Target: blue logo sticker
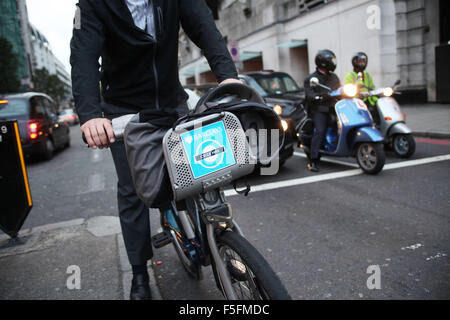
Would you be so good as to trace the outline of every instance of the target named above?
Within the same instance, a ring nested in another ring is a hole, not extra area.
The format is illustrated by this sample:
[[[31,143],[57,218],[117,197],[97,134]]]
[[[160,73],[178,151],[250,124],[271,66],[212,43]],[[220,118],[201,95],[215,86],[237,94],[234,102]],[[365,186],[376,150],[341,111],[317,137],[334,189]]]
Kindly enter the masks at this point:
[[[200,178],[236,164],[236,161],[227,134],[223,121],[221,121],[188,132],[181,135],[182,142],[189,162],[192,173],[195,179]]]

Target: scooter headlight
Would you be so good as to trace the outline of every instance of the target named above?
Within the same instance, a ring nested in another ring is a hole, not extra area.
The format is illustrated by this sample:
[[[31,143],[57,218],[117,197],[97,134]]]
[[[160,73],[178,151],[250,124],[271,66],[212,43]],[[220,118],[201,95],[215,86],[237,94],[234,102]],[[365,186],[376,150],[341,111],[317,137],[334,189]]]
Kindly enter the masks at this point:
[[[391,88],[385,88],[383,91],[383,95],[386,97],[390,97],[394,94],[394,90]]]
[[[284,131],[287,131],[289,127],[288,122],[284,120],[282,120],[281,123]]]
[[[283,112],[283,108],[279,105],[275,105],[273,108],[274,112],[278,114],[278,115],[282,115]]]
[[[343,92],[345,96],[352,98],[356,96],[358,92],[358,89],[356,85],[352,84],[346,84],[343,89]]]

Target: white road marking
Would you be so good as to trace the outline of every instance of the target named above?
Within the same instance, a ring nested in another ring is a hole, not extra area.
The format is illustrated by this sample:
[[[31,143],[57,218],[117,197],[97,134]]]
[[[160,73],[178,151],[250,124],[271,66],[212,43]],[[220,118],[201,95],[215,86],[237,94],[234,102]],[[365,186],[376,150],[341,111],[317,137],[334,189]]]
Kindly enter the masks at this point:
[[[252,186],[251,194],[258,192],[267,191],[301,185],[337,179],[360,175],[365,173],[360,169],[356,169],[354,170],[349,170],[340,172],[324,174],[315,176],[301,178],[281,181],[264,184],[260,185]],[[386,171],[415,166],[436,163],[450,160],[450,153],[449,155],[445,155],[421,159],[407,161],[386,165],[383,170]],[[225,196],[229,197],[239,195],[233,190],[225,190]]]
[[[97,174],[90,175],[88,179],[87,186],[88,187],[83,190],[75,195],[83,195],[97,192],[106,190],[105,181],[105,177],[103,173],[95,173]],[[114,191],[115,189],[111,188],[110,191]]]
[[[401,250],[407,250],[405,249],[411,250],[415,250],[420,248],[424,246],[425,245],[423,245],[419,243],[419,244],[412,245],[407,247],[402,247]]]
[[[359,168],[358,164],[346,162],[328,158],[329,157],[322,157],[321,160],[322,161],[330,163],[338,164],[340,165],[347,166],[355,168]],[[294,156],[305,158],[307,157],[306,154],[299,152],[294,152]]]
[[[104,155],[103,151],[99,149],[90,149],[90,161],[93,163],[97,163],[103,161]]]
[[[405,161],[391,164],[384,166],[386,167],[382,170],[390,170],[421,165],[430,164],[438,162],[446,161],[450,160],[450,153],[449,155],[445,155],[427,158],[420,159],[416,160]]]
[[[100,173],[96,173],[98,174],[91,175],[89,178],[88,183],[88,193],[101,191],[105,189],[105,186],[104,175]]]
[[[438,253],[437,255],[426,258],[426,261],[429,261],[444,257],[447,257],[447,254],[443,253]]]
[[[266,191],[283,188],[318,182],[337,179],[341,178],[354,176],[362,174],[362,170],[358,169],[354,170],[350,170],[342,172],[332,173],[302,178],[289,180],[281,181],[260,185],[252,186],[251,189],[251,194],[257,192]],[[226,196],[234,196],[238,194],[233,190],[228,190],[224,192]]]

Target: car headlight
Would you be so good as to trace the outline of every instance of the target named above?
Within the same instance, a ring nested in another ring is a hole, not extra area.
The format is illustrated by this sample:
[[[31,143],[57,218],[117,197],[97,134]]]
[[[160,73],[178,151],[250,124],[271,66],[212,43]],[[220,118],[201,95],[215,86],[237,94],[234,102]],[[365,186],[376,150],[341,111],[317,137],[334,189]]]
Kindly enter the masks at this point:
[[[278,114],[278,115],[282,115],[283,113],[283,108],[279,105],[275,105],[273,108],[274,112]]]
[[[356,85],[352,84],[347,84],[343,87],[343,91],[344,95],[351,98],[356,96],[358,92],[358,89]]]
[[[383,91],[383,95],[386,97],[390,97],[394,94],[394,90],[393,89],[389,87],[390,88],[385,88]]]
[[[289,126],[287,122],[288,121],[283,120],[281,121],[284,132],[285,131],[287,131],[289,127]]]

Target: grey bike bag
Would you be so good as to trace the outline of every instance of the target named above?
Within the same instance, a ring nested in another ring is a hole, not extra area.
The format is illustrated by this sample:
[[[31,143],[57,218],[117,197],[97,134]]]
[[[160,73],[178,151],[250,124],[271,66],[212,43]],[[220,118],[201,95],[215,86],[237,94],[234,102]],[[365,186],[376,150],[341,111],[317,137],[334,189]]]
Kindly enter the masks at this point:
[[[129,122],[126,126],[124,133],[124,141],[126,152],[131,174],[137,195],[149,208],[159,208],[164,207],[173,200],[172,188],[164,159],[163,148],[163,139],[169,128],[165,128],[148,122],[140,122],[140,114],[136,114]]]
[[[233,114],[229,112],[222,112],[201,117],[178,125],[167,132],[164,137],[162,145],[175,200],[178,201],[227,185],[236,180],[252,173],[254,169],[256,161],[250,154],[247,139],[239,119]]]

